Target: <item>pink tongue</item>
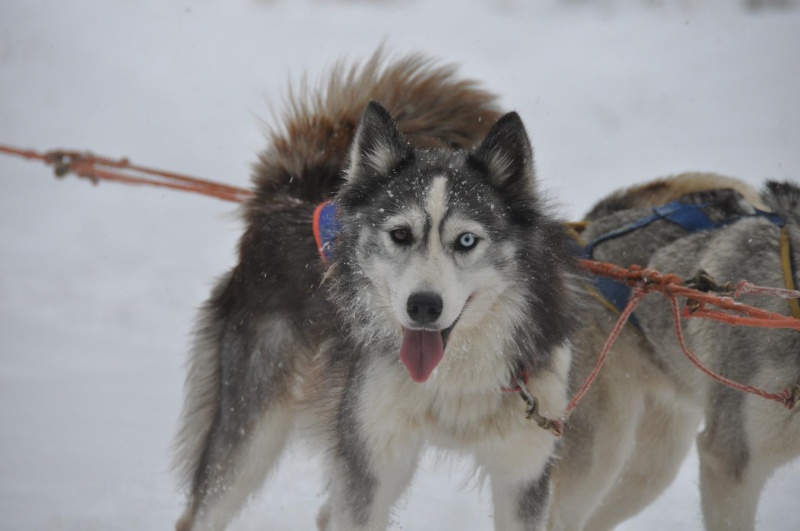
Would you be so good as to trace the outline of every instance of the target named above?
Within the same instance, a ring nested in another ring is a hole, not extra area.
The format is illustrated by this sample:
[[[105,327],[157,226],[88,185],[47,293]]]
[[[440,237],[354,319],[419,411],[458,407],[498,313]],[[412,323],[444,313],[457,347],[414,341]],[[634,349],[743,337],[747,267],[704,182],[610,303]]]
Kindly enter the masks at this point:
[[[400,350],[400,358],[414,382],[425,382],[443,357],[443,343],[440,331],[414,330],[403,328],[403,338]]]

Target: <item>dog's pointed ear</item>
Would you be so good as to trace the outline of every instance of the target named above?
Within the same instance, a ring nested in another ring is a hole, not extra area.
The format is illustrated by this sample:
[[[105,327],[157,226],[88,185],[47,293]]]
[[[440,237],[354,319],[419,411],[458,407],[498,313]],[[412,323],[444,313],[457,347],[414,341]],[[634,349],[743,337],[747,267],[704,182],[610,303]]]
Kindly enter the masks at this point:
[[[501,117],[492,127],[481,144],[471,156],[487,170],[491,183],[495,186],[502,189],[510,189],[521,193],[526,192],[535,192],[535,179],[532,147],[522,120],[516,112],[510,112]]]
[[[350,152],[349,165],[345,177],[348,182],[356,181],[363,176],[370,175],[385,175],[402,162],[407,155],[408,147],[394,120],[386,109],[379,102],[371,101],[366,107],[356,131]]]

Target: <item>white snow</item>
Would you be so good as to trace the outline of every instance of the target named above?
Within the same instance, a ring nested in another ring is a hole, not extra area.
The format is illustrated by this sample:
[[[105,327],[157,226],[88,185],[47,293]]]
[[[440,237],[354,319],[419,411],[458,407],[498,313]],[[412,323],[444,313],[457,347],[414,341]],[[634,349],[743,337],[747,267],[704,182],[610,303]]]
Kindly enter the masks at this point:
[[[746,10],[738,0],[537,0],[262,1],[5,0],[0,7],[0,142],[34,148],[88,148],[99,154],[128,157],[141,164],[243,185],[263,141],[260,122],[272,122],[271,108],[279,109],[290,80],[316,79],[339,58],[365,58],[383,41],[392,52],[422,51],[462,65],[461,74],[481,80],[521,114],[533,138],[540,179],[566,217],[578,217],[595,199],[617,187],[685,170],[717,170],[759,185],[767,178],[796,179],[800,173],[800,11],[793,9]],[[183,509],[170,468],[170,446],[180,406],[184,359],[194,309],[204,300],[213,279],[232,265],[240,224],[231,204],[188,194],[107,184],[96,187],[72,177],[58,183],[43,165],[0,155],[0,529],[168,529]],[[465,463],[427,460],[396,514],[399,530],[491,529],[488,494],[469,481]],[[234,529],[310,530],[323,493],[318,463],[299,448],[290,453],[252,507],[234,524]],[[699,529],[696,459],[692,456],[669,491],[642,514],[621,527],[625,530]],[[783,469],[763,492],[758,529],[788,531],[800,528],[795,504],[800,494],[800,465]]]

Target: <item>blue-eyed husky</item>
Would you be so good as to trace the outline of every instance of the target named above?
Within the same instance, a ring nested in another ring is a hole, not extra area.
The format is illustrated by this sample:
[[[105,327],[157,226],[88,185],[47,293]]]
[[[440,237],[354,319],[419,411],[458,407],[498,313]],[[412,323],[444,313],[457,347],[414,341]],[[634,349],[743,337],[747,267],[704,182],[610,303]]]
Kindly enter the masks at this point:
[[[416,57],[380,69],[376,57],[359,72],[335,72],[326,92],[307,104],[295,102],[283,134],[276,134],[256,173],[257,196],[246,205],[247,229],[241,241],[238,265],[220,281],[201,314],[197,340],[191,355],[177,456],[189,495],[188,507],[176,526],[180,530],[224,528],[265,478],[299,421],[321,443],[326,459],[330,496],[317,521],[322,530],[378,530],[387,528],[392,507],[410,481],[421,452],[427,443],[472,454],[491,482],[496,528],[509,531],[541,529],[546,525],[555,437],[525,418],[524,405],[515,393],[502,392],[523,374],[544,415],[558,417],[566,405],[570,351],[567,339],[573,320],[572,258],[563,228],[550,217],[537,192],[530,144],[521,120],[514,112],[500,117],[491,96]],[[340,231],[326,272],[311,230],[316,204],[334,195]]]

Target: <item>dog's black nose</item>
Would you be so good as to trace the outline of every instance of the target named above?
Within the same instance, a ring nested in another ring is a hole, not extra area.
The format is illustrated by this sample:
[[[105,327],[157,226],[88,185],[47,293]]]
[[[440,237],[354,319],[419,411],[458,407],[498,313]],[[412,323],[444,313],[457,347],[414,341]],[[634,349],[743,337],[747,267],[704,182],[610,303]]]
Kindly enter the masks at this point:
[[[443,305],[442,299],[438,294],[430,292],[421,292],[410,295],[407,302],[407,312],[413,321],[420,324],[428,324],[437,320],[442,313]]]

